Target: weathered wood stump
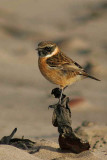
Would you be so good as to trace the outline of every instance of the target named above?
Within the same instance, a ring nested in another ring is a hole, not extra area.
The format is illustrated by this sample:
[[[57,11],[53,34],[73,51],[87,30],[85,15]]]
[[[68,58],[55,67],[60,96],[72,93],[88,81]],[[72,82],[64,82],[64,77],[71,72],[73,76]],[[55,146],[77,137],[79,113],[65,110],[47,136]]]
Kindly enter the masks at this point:
[[[71,112],[69,106],[69,97],[65,97],[67,96],[63,94],[62,96],[61,103],[61,104],[58,103],[54,105],[49,106],[49,108],[53,108],[54,110],[53,112],[52,123],[54,127],[58,127],[59,137],[59,145],[62,151],[63,150],[70,151],[74,153],[79,153],[83,151],[89,150],[90,146],[88,142],[84,141],[83,142],[80,138],[79,139],[73,131],[71,125]],[[51,94],[52,94],[56,97],[54,98],[58,98],[60,97],[60,93],[61,93],[59,88],[55,88],[56,89],[53,89]]]

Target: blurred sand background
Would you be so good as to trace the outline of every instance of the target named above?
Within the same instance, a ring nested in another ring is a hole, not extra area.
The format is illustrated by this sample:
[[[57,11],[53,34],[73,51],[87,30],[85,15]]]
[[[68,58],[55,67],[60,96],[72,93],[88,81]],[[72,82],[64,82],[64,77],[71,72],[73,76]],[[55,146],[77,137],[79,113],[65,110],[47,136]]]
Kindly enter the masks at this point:
[[[107,6],[107,2],[103,0],[56,0],[52,1],[48,0],[7,0],[0,0],[0,137],[7,135],[16,127],[18,128],[17,137],[23,135],[26,137],[33,138],[37,137],[48,138],[58,137],[57,129],[52,126],[51,122],[52,114],[52,109],[48,110],[48,106],[56,101],[50,94],[52,89],[56,87],[56,86],[45,80],[38,68],[38,56],[35,50],[39,41],[48,40],[56,42],[65,53],[81,65],[84,66],[91,62],[92,65],[91,74],[100,79],[101,79],[101,83],[90,79],[84,80],[73,85],[66,89],[65,93],[72,98],[83,98],[82,102],[71,109],[72,113],[72,126],[75,128],[80,125],[82,121],[86,120],[95,122],[99,125],[107,124],[107,73]]]

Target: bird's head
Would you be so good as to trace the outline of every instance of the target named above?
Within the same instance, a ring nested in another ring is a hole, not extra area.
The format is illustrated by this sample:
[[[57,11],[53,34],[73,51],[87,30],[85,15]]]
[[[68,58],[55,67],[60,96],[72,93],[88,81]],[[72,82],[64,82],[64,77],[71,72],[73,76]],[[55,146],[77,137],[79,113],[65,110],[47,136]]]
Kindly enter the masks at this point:
[[[35,50],[38,50],[38,53],[39,57],[50,57],[55,54],[57,53],[58,48],[56,44],[52,42],[48,41],[42,41],[44,42],[40,42],[38,45],[38,48]]]

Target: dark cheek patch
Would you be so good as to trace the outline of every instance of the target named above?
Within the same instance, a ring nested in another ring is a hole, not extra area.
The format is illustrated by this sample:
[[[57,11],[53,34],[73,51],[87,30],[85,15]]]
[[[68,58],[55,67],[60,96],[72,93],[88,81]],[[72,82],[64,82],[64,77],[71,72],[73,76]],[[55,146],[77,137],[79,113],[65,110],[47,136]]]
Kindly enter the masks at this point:
[[[39,51],[38,53],[40,57],[44,57],[46,55],[42,52],[44,51]]]
[[[49,51],[48,53],[45,49],[43,52],[44,56],[48,55],[49,53]]]
[[[48,52],[44,50],[45,51],[39,51],[38,53],[40,57],[44,57],[49,54]]]
[[[40,57],[44,57],[50,54],[54,51],[55,47],[56,46],[49,48],[47,48],[47,47],[43,49],[43,50],[38,52],[38,53]]]

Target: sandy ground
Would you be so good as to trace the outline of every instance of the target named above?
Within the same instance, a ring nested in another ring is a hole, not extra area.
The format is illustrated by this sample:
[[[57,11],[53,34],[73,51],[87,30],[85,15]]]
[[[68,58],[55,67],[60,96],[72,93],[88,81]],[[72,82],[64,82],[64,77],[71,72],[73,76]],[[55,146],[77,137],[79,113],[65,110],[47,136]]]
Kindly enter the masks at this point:
[[[43,78],[38,68],[38,57],[35,49],[39,41],[48,40],[56,42],[64,52],[81,65],[84,66],[90,63],[92,64],[91,74],[102,80],[98,82],[90,79],[84,80],[73,85],[66,89],[65,93],[72,98],[82,98],[83,101],[71,108],[72,114],[72,123],[73,129],[81,125],[82,121],[86,120],[88,121],[95,122],[99,127],[99,128],[107,124],[107,109],[106,105],[107,89],[107,47],[107,3],[103,0],[74,0],[76,1],[70,0],[56,0],[52,1],[48,0],[43,1],[41,0],[20,0],[16,1],[12,0],[0,0],[0,112],[0,137],[7,135],[16,127],[18,128],[18,132],[16,133],[16,137],[19,137],[23,135],[28,138],[34,138],[38,137],[52,140],[53,138],[57,143],[57,135],[58,137],[57,129],[52,126],[51,122],[52,114],[52,110],[48,110],[48,105],[55,103],[54,98],[50,95],[52,88],[57,87],[50,83]],[[100,153],[99,148],[98,149],[95,153]],[[103,137],[103,130],[102,135]]]

